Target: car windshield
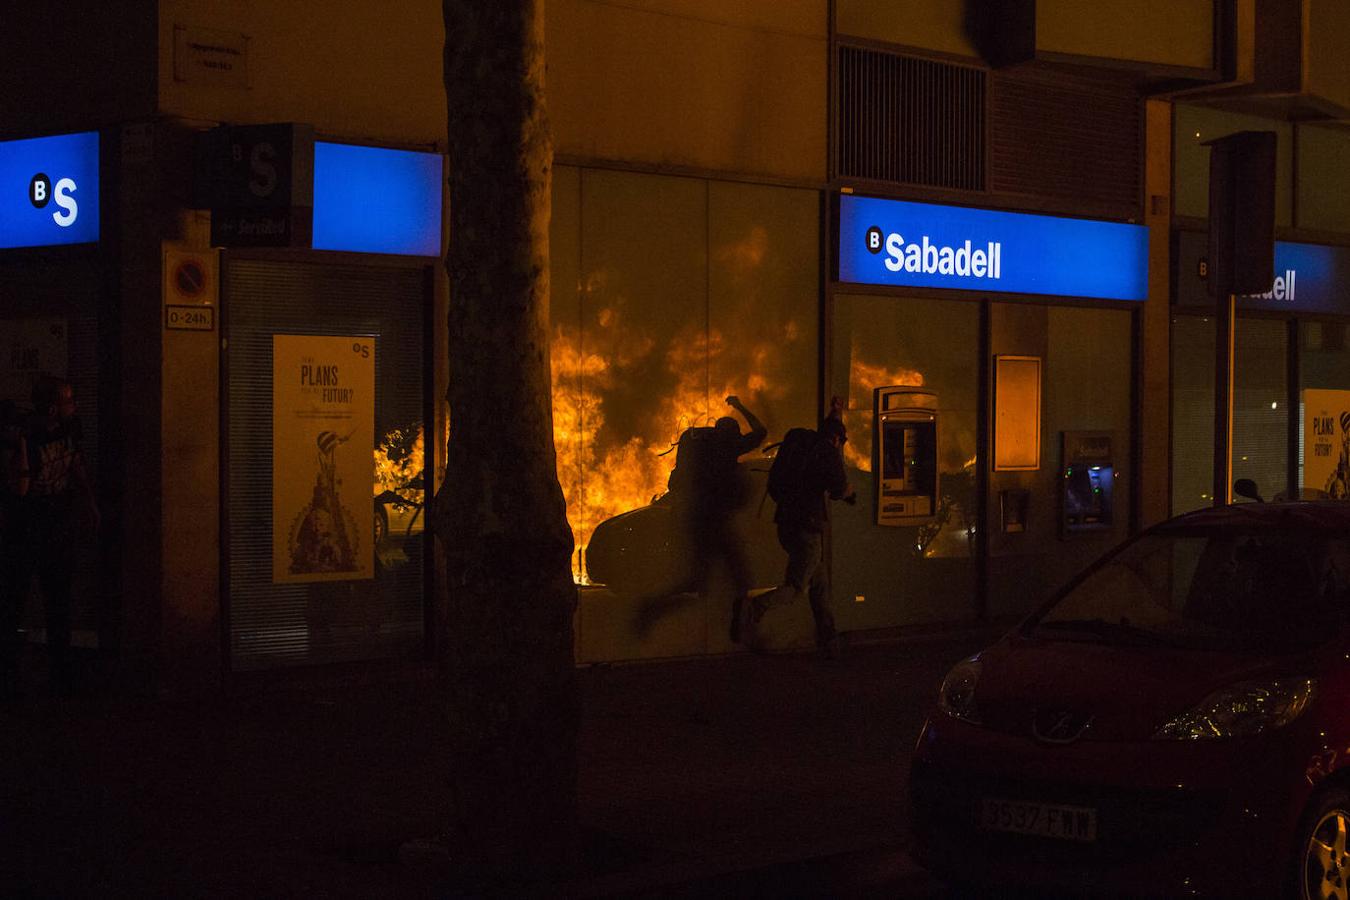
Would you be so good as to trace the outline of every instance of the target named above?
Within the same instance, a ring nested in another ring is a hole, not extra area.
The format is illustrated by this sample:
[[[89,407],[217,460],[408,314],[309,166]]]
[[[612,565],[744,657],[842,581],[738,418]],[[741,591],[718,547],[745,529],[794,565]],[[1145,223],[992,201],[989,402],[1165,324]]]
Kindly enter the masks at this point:
[[[1350,609],[1350,540],[1314,532],[1209,530],[1159,531],[1131,543],[1090,572],[1027,625],[1037,636],[1122,644],[1150,644],[1198,649],[1294,651],[1318,646],[1339,632]]]

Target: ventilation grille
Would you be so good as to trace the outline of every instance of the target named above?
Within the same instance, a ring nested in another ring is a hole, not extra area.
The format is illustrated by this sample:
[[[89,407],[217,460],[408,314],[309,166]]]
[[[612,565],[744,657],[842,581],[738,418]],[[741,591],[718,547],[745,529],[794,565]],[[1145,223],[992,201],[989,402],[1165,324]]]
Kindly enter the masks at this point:
[[[994,73],[990,87],[990,189],[996,192],[1063,198],[1123,217],[1136,216],[1139,207],[1142,116],[1137,92],[1131,83],[1115,77],[1072,77],[1064,73],[1018,72]]]
[[[838,176],[968,190],[985,189],[985,103],[986,75],[983,70],[852,47],[839,48],[839,125],[837,154]]]

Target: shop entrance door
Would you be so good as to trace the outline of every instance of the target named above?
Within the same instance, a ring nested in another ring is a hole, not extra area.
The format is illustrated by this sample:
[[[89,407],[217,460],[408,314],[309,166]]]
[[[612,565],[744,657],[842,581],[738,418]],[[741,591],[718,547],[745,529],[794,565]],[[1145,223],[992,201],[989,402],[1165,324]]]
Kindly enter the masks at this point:
[[[425,333],[431,278],[424,265],[380,267],[229,256],[223,265],[225,424],[224,506],[226,518],[223,564],[230,666],[234,671],[359,660],[416,657],[425,650],[427,543],[423,514],[427,363]]]
[[[108,394],[107,373],[100,370],[100,360],[107,358],[101,347],[100,315],[107,315],[102,290],[103,274],[97,259],[73,257],[49,264],[33,263],[0,266],[0,393],[0,400],[13,404],[14,425],[24,422],[31,407],[32,383],[43,373],[69,379],[74,389],[80,448],[98,494],[104,524],[99,533],[81,532],[73,576],[71,622],[74,647],[111,649],[118,643],[125,625],[114,556],[121,549],[114,545],[120,511],[112,498],[120,473],[116,470],[117,454],[101,453],[100,413],[116,398]],[[32,583],[20,623],[28,641],[45,641],[44,601]]]

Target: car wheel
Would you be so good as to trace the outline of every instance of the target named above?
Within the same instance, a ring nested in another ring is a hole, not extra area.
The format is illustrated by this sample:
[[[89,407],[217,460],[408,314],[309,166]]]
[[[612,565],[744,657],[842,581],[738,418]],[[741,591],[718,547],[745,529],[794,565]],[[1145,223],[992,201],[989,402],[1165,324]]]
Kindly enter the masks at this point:
[[[1315,796],[1302,819],[1295,848],[1294,897],[1302,900],[1350,900],[1350,792],[1340,789],[1329,789]]]

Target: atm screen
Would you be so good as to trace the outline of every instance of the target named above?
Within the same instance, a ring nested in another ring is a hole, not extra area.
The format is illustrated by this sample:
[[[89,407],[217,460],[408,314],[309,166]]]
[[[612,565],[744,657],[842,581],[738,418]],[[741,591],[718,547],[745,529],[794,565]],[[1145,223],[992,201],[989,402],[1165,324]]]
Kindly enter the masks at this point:
[[[887,482],[888,494],[897,486],[902,493],[932,494],[935,485],[935,430],[932,422],[915,422],[887,421],[883,423],[884,434],[881,464],[883,481]]]
[[[908,473],[905,461],[905,429],[903,423],[893,422],[886,422],[882,425],[886,433],[883,441],[882,478],[888,481],[897,480],[904,481]]]
[[[1108,526],[1112,521],[1112,486],[1114,471],[1112,466],[1096,466],[1077,465],[1069,467],[1065,474],[1064,497],[1065,522],[1070,529]]]

